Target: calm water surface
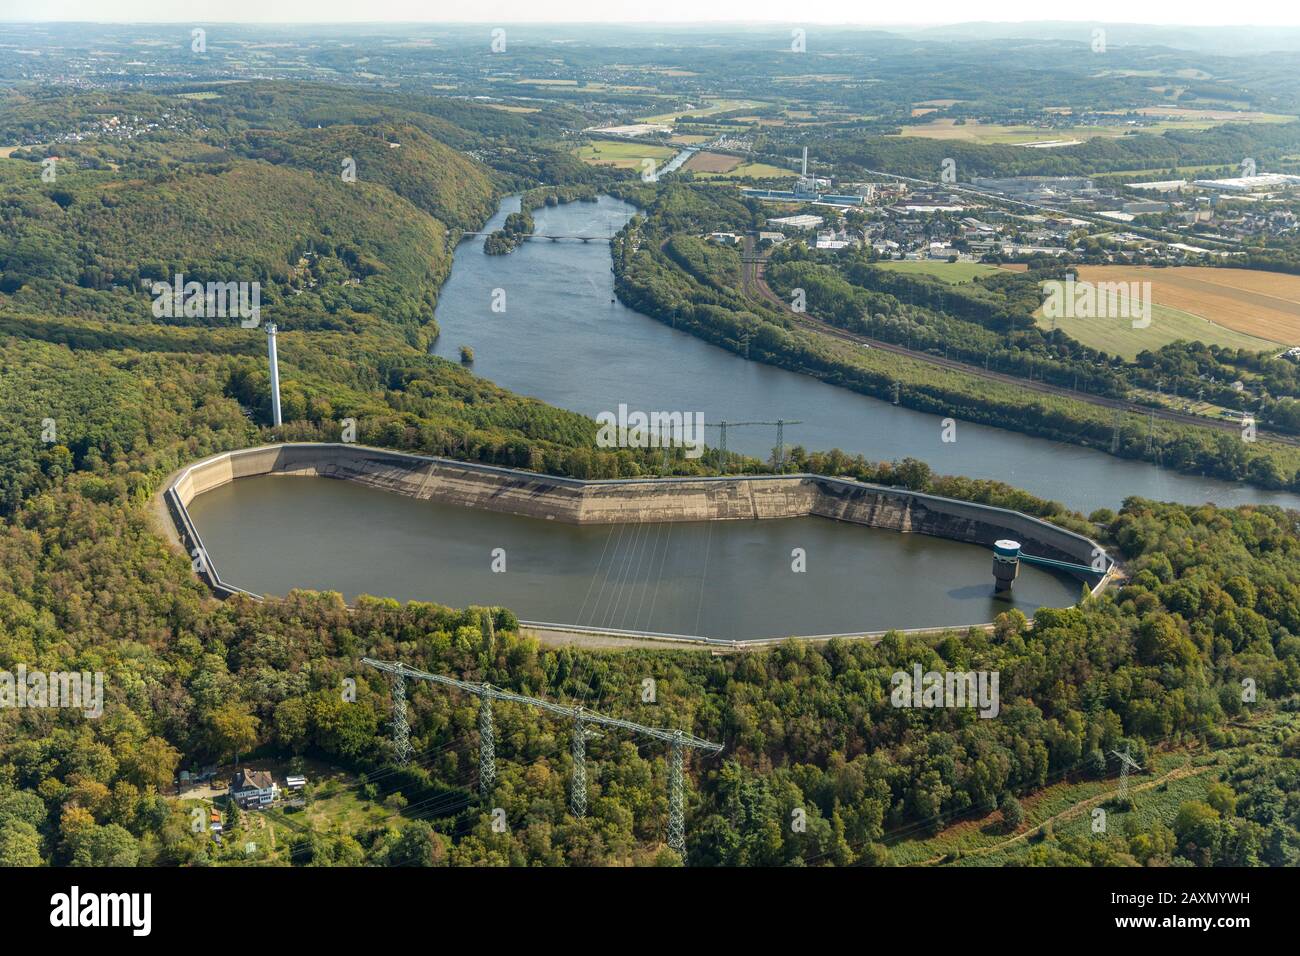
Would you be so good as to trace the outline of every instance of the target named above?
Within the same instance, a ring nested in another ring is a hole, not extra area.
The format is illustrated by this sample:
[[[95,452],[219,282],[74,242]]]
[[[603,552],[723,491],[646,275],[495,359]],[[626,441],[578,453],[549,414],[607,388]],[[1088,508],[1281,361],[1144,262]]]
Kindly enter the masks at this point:
[[[320,478],[265,476],[238,480],[195,498],[189,510],[223,579],[254,592],[281,595],[296,587],[340,591],[350,600],[363,593],[463,607],[470,604],[507,606],[523,619],[737,639],[981,623],[1014,605],[1030,616],[1039,605],[1069,606],[1080,596],[1080,581],[1024,564],[1011,601],[994,598],[989,549],[921,535],[906,535],[813,517],[765,520],[578,526],[422,501],[343,481]],[[505,548],[506,572],[494,573],[490,568],[495,548]],[[806,554],[806,572],[792,572],[792,551],[799,547]]]
[[[941,417],[908,410],[794,373],[744,359],[614,302],[610,255],[606,243],[528,241],[509,256],[486,256],[480,239],[462,241],[435,315],[443,332],[433,351],[455,361],[461,344],[474,347],[476,373],[514,391],[592,416],[626,403],[630,409],[703,412],[706,421],[798,419],[804,423],[786,428],[786,442],[817,450],[840,449],[878,461],[917,456],[941,473],[999,479],[1086,513],[1098,507],[1117,507],[1127,495],[1194,503],[1271,503],[1300,508],[1300,497],[1172,472],[1148,464],[1118,459],[1101,452],[962,422],[954,444],[941,441]],[[538,234],[609,236],[635,212],[632,206],[604,196],[596,203],[575,203],[534,212]],[[753,427],[728,430],[729,448],[765,458],[775,445],[774,429]],[[495,230],[518,205],[517,197],[506,200],[488,228]],[[491,307],[495,289],[505,290],[506,312],[494,313]]]
[[[817,518],[579,527],[425,502],[329,479],[262,477],[241,480],[198,497],[189,509],[223,578],[257,593],[278,594],[300,587],[436,601],[448,605],[505,605],[524,619],[738,639],[907,627],[936,627],[986,622],[1013,603],[994,599],[988,550],[935,538],[868,529]],[[803,419],[787,429],[787,441],[813,449],[839,448],[878,461],[917,456],[941,472],[999,479],[1083,511],[1119,504],[1128,494],[1187,502],[1300,504],[1298,497],[1188,476],[1090,450],[961,422],[956,443],[941,442],[941,420],[736,356],[613,302],[610,256],[606,243],[527,242],[509,256],[485,256],[480,239],[461,243],[436,313],[442,332],[434,352],[454,360],[461,344],[474,347],[476,373],[513,390],[591,416],[624,403],[634,410],[703,412],[706,420]],[[613,235],[633,212],[632,206],[604,198],[535,212],[538,234]],[[1012,601],[1029,615],[1037,606],[1072,604],[1081,582],[1024,565]],[[764,427],[730,430],[729,447],[753,455],[768,456],[776,436]],[[807,554],[807,573],[791,572],[791,551],[798,547]],[[494,548],[505,548],[507,572],[490,571]],[[519,203],[507,199],[488,228],[495,229]],[[499,289],[507,296],[504,315],[491,310]]]

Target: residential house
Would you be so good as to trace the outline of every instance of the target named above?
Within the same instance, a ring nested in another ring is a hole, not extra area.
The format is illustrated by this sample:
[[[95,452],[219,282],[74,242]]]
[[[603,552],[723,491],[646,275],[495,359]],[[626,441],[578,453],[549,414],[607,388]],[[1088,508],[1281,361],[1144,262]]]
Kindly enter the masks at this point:
[[[270,772],[242,769],[233,777],[229,790],[230,797],[245,809],[265,807],[273,802],[278,792],[278,788]]]

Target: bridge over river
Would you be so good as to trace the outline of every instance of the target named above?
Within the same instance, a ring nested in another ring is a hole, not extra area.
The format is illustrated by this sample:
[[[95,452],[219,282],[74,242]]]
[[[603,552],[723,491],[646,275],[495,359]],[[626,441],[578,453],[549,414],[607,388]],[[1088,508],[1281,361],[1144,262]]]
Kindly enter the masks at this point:
[[[596,241],[601,242],[609,242],[613,239],[611,235],[569,234],[529,234],[518,238],[527,241],[550,241],[554,242],[567,241],[579,241],[585,243]],[[478,237],[488,237],[494,233],[481,231],[479,232],[467,232],[461,234],[465,238]]]

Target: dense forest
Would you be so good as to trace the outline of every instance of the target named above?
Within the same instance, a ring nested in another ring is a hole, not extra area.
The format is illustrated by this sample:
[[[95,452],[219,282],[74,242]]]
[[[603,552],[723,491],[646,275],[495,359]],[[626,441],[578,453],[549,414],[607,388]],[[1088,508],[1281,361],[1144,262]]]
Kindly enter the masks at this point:
[[[533,218],[530,212],[522,210],[508,214],[501,228],[490,234],[484,241],[484,252],[493,255],[509,254],[533,233],[535,226]]]
[[[566,813],[567,728],[506,707],[498,708],[499,805],[510,827],[498,833],[474,794],[476,703],[421,687],[410,695],[414,762],[400,771],[389,763],[387,684],[357,665],[360,656],[391,658],[551,698],[601,700],[601,709],[637,720],[683,727],[726,743],[724,756],[691,766],[690,859],[691,864],[890,863],[900,838],[926,836],[969,816],[1008,815],[1010,802],[1053,782],[1109,777],[1105,751],[1126,747],[1144,764],[1163,752],[1194,754],[1235,744],[1254,707],[1241,703],[1242,678],[1256,682],[1264,710],[1300,690],[1300,535],[1295,516],[1273,508],[1191,508],[1132,500],[1118,514],[1091,515],[1124,554],[1131,577],[1117,592],[1066,610],[1004,615],[994,633],[954,633],[932,641],[890,636],[878,645],[838,642],[716,657],[693,652],[553,650],[517,636],[508,611],[492,610],[493,637],[481,626],[483,612],[365,599],[350,613],[337,595],[296,593],[283,600],[217,602],[194,580],[187,561],[159,538],[146,506],[160,474],[190,456],[256,439],[213,369],[189,369],[158,355],[80,362],[56,345],[15,343],[7,346],[5,387],[4,398],[80,395],[99,435],[70,438],[77,447],[16,454],[37,483],[8,517],[0,544],[0,660],[106,672],[106,717],[95,722],[66,712],[5,710],[0,731],[0,859],[7,863],[194,864],[244,861],[242,851],[221,850],[190,831],[187,812],[167,797],[177,768],[252,753],[320,755],[360,773],[363,791],[392,810],[387,823],[357,831],[302,832],[292,860],[302,864],[674,863],[663,847],[664,754],[613,735],[590,743],[591,809],[582,821]],[[1297,743],[1288,737],[1265,765],[1212,781],[1221,787],[1175,820],[1080,847],[1046,839],[1043,862],[1295,864],[1300,861],[1300,810],[1294,803]],[[927,668],[992,669],[1002,674],[1002,718],[986,722],[964,711],[901,711],[889,705],[889,674],[917,662]],[[889,470],[816,455],[806,465],[998,500],[997,491],[933,477],[917,463]],[[656,705],[638,696],[646,674],[658,681]],[[346,677],[358,680],[356,701],[345,704],[338,691]],[[806,812],[808,828],[793,832],[787,822],[795,808]]]

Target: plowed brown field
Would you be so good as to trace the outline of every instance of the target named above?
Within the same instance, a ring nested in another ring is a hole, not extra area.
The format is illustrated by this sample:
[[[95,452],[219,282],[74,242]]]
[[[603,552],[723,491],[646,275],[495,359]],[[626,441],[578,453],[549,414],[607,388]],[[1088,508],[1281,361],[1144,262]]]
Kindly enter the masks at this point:
[[[741,164],[741,159],[731,155],[707,152],[698,152],[685,163],[685,170],[693,172],[707,172],[722,173],[729,172]]]

